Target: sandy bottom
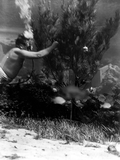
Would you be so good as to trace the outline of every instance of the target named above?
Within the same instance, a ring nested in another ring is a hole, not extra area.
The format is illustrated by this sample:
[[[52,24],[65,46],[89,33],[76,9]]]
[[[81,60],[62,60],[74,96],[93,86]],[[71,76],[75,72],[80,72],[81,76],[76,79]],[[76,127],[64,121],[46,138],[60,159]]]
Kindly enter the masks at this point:
[[[118,155],[111,154],[107,149],[109,144],[104,145],[98,144],[95,145],[95,143],[87,142],[83,145],[84,144],[80,144],[71,142],[67,145],[65,141],[52,140],[46,139],[38,139],[40,140],[35,139],[36,135],[36,133],[25,129],[15,128],[11,126],[4,124],[1,121],[0,126],[0,160],[10,160],[14,159],[25,160],[83,160],[87,159],[92,160],[100,159],[101,160],[105,160],[107,159],[112,160],[112,159],[116,160],[120,159]],[[117,151],[119,151],[120,153],[120,144],[116,144]],[[92,145],[87,145],[89,144],[94,144]]]

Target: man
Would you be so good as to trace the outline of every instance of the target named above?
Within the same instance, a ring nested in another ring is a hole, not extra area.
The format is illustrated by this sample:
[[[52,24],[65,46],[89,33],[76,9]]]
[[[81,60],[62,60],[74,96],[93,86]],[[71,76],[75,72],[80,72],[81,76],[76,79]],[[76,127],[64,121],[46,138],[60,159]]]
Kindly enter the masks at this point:
[[[30,50],[29,40],[24,37],[24,35],[19,35],[16,41],[16,47],[12,49],[6,54],[5,55],[0,63],[0,83],[8,83],[12,81],[18,74],[23,65],[24,60],[27,59],[38,59],[43,57],[47,55],[53,51],[56,47],[58,43],[58,42],[55,41],[51,46],[47,48],[37,52],[31,51]]]

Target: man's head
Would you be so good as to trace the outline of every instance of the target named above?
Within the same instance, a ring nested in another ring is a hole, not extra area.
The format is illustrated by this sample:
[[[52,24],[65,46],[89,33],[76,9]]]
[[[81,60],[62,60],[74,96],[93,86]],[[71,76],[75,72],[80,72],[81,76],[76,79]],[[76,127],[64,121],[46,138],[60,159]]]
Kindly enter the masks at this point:
[[[19,49],[31,50],[31,48],[30,39],[28,39],[23,35],[25,34],[19,34],[17,39],[16,40],[16,47],[21,48]]]

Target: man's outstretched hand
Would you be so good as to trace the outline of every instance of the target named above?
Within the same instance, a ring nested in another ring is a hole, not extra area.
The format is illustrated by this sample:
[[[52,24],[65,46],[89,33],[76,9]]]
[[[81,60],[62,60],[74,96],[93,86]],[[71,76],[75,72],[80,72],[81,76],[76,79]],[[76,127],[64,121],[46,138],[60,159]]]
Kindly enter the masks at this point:
[[[52,45],[53,49],[55,49],[59,43],[56,41],[54,41]]]
[[[48,54],[50,53],[57,47],[58,43],[57,41],[54,41],[51,46],[47,48]]]

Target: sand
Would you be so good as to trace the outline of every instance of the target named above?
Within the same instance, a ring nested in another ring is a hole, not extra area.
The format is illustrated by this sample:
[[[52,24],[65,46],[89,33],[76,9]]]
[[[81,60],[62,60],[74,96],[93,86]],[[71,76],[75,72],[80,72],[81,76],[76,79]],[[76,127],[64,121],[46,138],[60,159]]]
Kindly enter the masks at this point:
[[[80,144],[76,142],[71,142],[67,145],[65,141],[56,140],[52,139],[53,140],[47,139],[37,139],[35,138],[37,134],[33,131],[25,130],[27,129],[13,127],[5,124],[6,123],[0,122],[0,160],[10,160],[14,159],[23,160],[74,160],[83,160],[87,159],[92,160],[98,159],[101,160],[105,160],[107,159],[112,160],[112,159],[116,160],[120,159],[118,155],[111,154],[108,150],[108,145],[109,147],[110,143],[106,143],[105,145],[93,143],[91,142],[86,142],[82,144]],[[120,146],[119,142],[116,146],[116,150],[120,152]]]

